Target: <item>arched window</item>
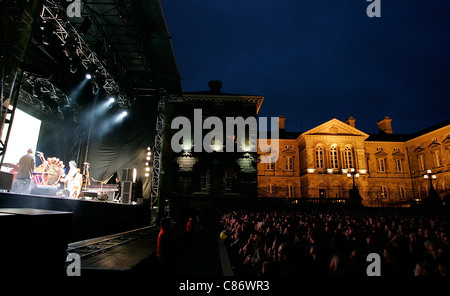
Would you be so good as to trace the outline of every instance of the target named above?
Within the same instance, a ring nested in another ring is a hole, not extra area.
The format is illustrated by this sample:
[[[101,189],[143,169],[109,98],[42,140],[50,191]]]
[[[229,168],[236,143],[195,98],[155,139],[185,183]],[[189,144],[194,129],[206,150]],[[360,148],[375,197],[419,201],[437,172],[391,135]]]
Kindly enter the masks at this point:
[[[316,157],[316,167],[319,168],[324,168],[324,159],[323,148],[321,146],[317,146],[316,149],[315,153]]]
[[[447,184],[444,180],[444,182],[442,182],[442,191],[446,191],[447,189]]]
[[[387,199],[388,197],[388,191],[386,187],[385,186],[381,186],[381,195],[382,199]]]
[[[344,151],[344,164],[346,169],[354,168],[353,167],[353,161],[352,152],[352,148],[347,146]]]
[[[330,149],[330,164],[331,168],[336,169],[338,169],[338,159],[337,148],[333,146]]]
[[[294,189],[293,185],[289,184],[288,187],[288,197],[294,197]]]
[[[400,198],[401,200],[405,200],[406,198],[406,192],[404,187],[402,185],[400,188]]]

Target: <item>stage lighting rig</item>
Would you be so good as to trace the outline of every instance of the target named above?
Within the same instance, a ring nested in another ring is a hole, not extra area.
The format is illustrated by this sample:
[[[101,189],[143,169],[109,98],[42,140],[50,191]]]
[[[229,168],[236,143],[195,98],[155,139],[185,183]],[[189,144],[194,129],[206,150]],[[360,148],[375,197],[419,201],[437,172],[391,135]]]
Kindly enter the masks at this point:
[[[51,107],[58,106],[64,106],[69,109],[73,113],[77,113],[81,108],[78,104],[74,102],[63,92],[53,84],[47,79],[43,78],[39,78],[29,75],[25,80],[31,87],[30,94],[24,91],[19,94],[21,98],[33,106],[49,114],[56,113],[62,113],[57,109]],[[45,100],[46,104],[43,104]]]
[[[148,146],[147,148],[145,166],[145,174],[144,174],[146,178],[149,178],[151,173],[151,158],[152,154],[151,147]]]
[[[71,73],[76,73],[78,69],[78,65],[74,62],[72,61],[69,66],[69,69]]]
[[[105,66],[105,62],[100,60],[97,56],[95,52],[92,51],[87,43],[83,39],[80,34],[66,17],[66,10],[56,0],[45,0],[40,16],[43,22],[51,22],[54,26],[54,35],[58,37],[62,42],[62,46],[69,40],[73,41],[75,46],[75,54],[81,65],[82,65],[87,69],[86,78],[91,79],[95,76],[89,71],[88,67],[93,66],[99,73],[101,79],[93,89],[93,91],[97,92],[99,88],[103,88],[107,94],[122,92],[114,77],[109,73]],[[117,100],[117,104],[122,106],[130,105],[122,100]],[[128,96],[122,96],[125,101]]]

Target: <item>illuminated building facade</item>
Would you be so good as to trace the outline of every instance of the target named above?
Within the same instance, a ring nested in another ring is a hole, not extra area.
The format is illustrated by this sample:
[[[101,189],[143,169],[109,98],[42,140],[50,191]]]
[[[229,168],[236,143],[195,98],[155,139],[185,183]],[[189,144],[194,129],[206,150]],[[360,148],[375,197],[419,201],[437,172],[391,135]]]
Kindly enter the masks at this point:
[[[235,126],[234,135],[228,135],[223,124],[223,138],[220,143],[215,137],[207,144],[205,138],[212,130],[200,126],[200,131],[196,129],[195,124],[197,119],[203,125],[206,118],[216,118],[225,123],[227,118],[248,117],[256,118],[258,112],[264,98],[260,96],[245,95],[224,93],[221,92],[222,83],[218,81],[209,81],[210,91],[185,92],[178,102],[174,102],[172,113],[176,116],[183,116],[193,123],[191,127],[192,132],[190,142],[186,143],[185,138],[181,144],[182,151],[171,154],[173,170],[171,174],[173,182],[170,187],[172,195],[185,198],[190,197],[257,197],[257,170],[256,163],[257,159],[256,144],[254,148],[249,147],[248,133],[240,143]],[[200,152],[195,150],[195,134],[200,132],[202,141],[198,142],[203,145]],[[229,136],[233,137],[234,147],[232,152],[228,151],[225,143]],[[207,151],[205,145],[212,149],[212,153]],[[238,145],[244,150],[238,151]]]
[[[348,173],[355,172],[355,182],[365,206],[375,206],[385,204],[404,204],[414,199],[427,198],[431,182],[423,177],[430,169],[437,178],[432,181],[434,187],[443,199],[449,191],[450,177],[450,120],[411,135],[393,134],[391,119],[387,116],[378,122],[379,134],[367,134],[357,129],[355,125],[356,120],[352,117],[343,122],[337,119],[333,119],[303,133],[285,132],[285,117],[279,116],[280,133],[279,146],[279,159],[273,164],[258,163],[258,196],[267,197],[320,198],[348,198],[349,192],[353,185],[353,176]]]

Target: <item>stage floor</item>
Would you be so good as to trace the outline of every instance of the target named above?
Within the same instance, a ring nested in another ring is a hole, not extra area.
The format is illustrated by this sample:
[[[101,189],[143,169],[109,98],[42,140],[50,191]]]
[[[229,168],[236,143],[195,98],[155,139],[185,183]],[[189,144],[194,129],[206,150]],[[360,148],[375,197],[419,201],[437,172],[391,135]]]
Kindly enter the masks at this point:
[[[151,217],[150,207],[147,205],[133,205],[102,201],[74,199],[40,195],[24,195],[6,192],[0,192],[0,208],[30,208],[69,212],[73,212],[72,226],[69,241],[72,242],[112,234],[126,231],[150,225]]]

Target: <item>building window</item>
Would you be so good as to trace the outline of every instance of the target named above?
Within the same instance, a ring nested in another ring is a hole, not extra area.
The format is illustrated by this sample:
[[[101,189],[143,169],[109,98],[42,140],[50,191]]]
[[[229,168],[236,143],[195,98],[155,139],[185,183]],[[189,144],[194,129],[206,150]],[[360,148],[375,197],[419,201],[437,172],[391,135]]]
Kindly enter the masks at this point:
[[[376,161],[378,161],[378,171],[381,172],[386,172],[385,159],[381,158],[380,158]]]
[[[317,147],[316,148],[316,167],[319,168],[324,168],[324,164],[323,149],[323,148],[319,146]]]
[[[344,158],[345,168],[348,169],[353,168],[353,162],[352,153],[352,149],[349,147],[345,147],[344,154]]]
[[[204,168],[202,168],[200,174],[200,190],[205,191],[207,190],[207,170]]]
[[[291,145],[285,145],[285,149],[292,149],[293,146]]]
[[[400,188],[400,198],[401,200],[405,200],[406,198],[406,192],[404,187],[402,185]]]
[[[225,175],[225,188],[227,191],[231,191],[233,186],[233,169],[231,168],[227,168]]]
[[[294,197],[294,189],[293,185],[289,184],[288,187],[288,197]]]
[[[381,195],[382,199],[387,199],[388,197],[388,191],[386,187],[384,186],[382,186],[381,189]]]
[[[417,156],[418,158],[419,170],[421,170],[421,171],[425,170],[425,164],[424,155],[422,154]]]
[[[275,186],[274,184],[270,184],[267,186],[267,190],[270,194],[274,194],[275,190]]]
[[[435,166],[438,167],[442,166],[442,163],[441,154],[439,150],[435,150],[433,154],[434,154]]]
[[[381,147],[377,147],[376,150],[379,151],[383,151],[383,148]]]
[[[394,152],[400,152],[400,148],[394,148],[394,150],[393,148]]]
[[[290,171],[294,170],[293,169],[293,157],[286,157],[285,160],[285,170]]]
[[[403,172],[402,165],[402,159],[395,159],[396,168],[396,172],[401,173]]]
[[[275,170],[275,159],[273,156],[270,160],[270,162],[266,164],[266,168],[267,170],[271,170],[271,171]]]
[[[331,168],[336,169],[338,169],[338,161],[337,148],[335,147],[331,147],[330,150],[330,160]]]

